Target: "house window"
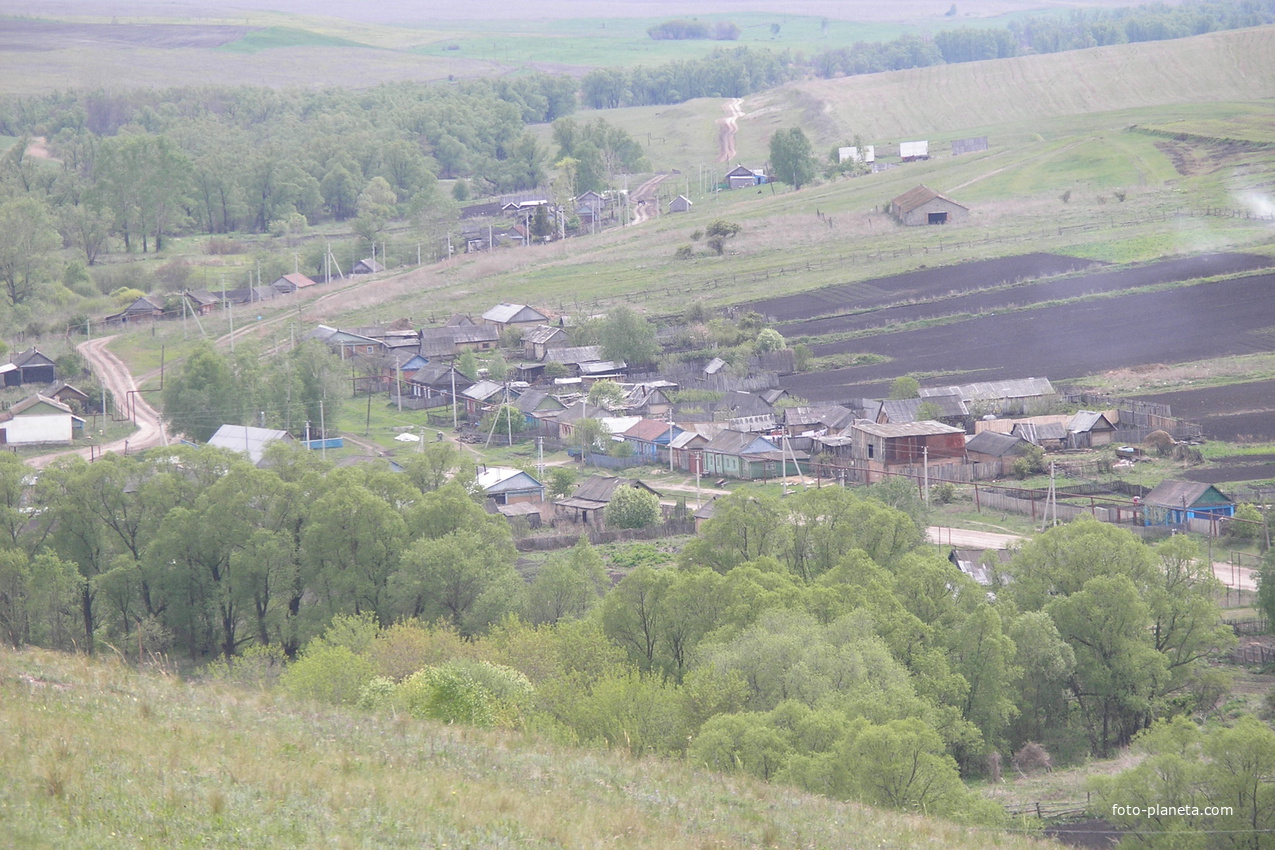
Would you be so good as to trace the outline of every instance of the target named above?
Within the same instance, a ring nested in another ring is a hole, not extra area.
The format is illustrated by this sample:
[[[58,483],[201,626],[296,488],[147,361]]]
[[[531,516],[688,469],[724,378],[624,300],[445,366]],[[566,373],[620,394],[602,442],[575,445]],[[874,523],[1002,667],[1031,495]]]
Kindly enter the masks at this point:
[[[871,459],[874,457],[874,445],[870,443],[867,445],[868,453],[868,458]]]

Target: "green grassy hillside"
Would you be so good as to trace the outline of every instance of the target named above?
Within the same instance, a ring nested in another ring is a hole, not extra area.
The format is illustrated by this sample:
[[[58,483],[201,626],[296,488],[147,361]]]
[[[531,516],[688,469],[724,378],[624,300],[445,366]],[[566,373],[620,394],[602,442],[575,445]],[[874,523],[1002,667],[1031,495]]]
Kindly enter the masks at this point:
[[[273,694],[213,684],[190,684],[168,675],[141,673],[113,661],[0,648],[0,760],[7,774],[0,786],[0,834],[6,847],[471,847],[747,848],[751,847],[1024,848],[1046,845],[1006,833],[962,829],[943,822],[842,803],[737,777],[713,776],[667,760],[634,760],[617,754],[552,748],[530,736],[503,734],[292,703]]]

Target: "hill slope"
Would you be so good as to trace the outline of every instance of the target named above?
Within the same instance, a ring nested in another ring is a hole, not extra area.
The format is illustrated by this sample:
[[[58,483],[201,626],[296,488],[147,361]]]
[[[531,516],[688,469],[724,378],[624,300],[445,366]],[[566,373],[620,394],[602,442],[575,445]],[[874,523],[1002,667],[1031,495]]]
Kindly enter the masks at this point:
[[[1122,45],[1062,53],[932,67],[837,79],[799,82],[745,99],[746,116],[740,123],[740,149],[750,155],[762,155],[773,127],[798,122],[822,141],[835,142],[858,132],[868,144],[935,136],[950,139],[979,130],[1017,126],[1025,130],[1043,121],[1084,116],[1086,124],[1097,114],[1184,104],[1267,100],[1275,93],[1275,27],[1260,27],[1168,41]]]
[[[0,787],[0,834],[15,847],[151,846],[288,847],[690,847],[1043,847],[1027,839],[835,802],[776,786],[693,771],[683,764],[552,748],[529,738],[291,704],[270,694],[213,685],[192,685],[108,661],[0,648],[0,761],[7,769]]]

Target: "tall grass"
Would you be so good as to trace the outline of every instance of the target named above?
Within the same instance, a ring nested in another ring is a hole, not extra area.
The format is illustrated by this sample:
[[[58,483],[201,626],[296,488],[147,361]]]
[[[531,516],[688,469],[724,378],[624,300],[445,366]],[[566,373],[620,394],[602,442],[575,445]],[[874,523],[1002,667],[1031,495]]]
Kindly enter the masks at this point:
[[[683,763],[548,746],[531,735],[493,732],[293,703],[268,692],[242,690],[219,684],[192,684],[162,673],[136,671],[112,660],[0,649],[0,757],[6,776],[0,787],[0,835],[14,847],[508,847],[731,848],[764,847],[1044,847],[1020,836],[964,829],[939,821],[845,804],[742,778],[711,775]]]

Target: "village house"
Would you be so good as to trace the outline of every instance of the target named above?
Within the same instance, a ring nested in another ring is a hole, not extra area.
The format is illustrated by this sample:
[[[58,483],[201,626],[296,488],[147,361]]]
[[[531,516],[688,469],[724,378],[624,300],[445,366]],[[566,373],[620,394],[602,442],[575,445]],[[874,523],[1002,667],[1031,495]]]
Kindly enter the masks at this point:
[[[12,405],[8,410],[0,414],[0,445],[27,445],[51,443],[72,443],[75,427],[83,425],[83,419],[75,417],[70,406],[38,393]]]
[[[489,411],[497,407],[506,400],[506,385],[489,380],[481,380],[459,392],[460,398],[464,405],[467,417],[476,420],[481,418]]]
[[[54,383],[41,394],[71,406],[72,410],[84,411],[89,399],[88,395],[77,388],[64,381],[59,381]]]
[[[779,477],[784,474],[794,475],[803,473],[809,465],[809,453],[802,451],[783,450],[779,444],[761,435],[724,429],[711,439],[702,449],[703,474],[711,477],[732,478],[746,480],[759,480]]]
[[[524,331],[522,338],[522,348],[523,356],[538,361],[543,361],[552,348],[567,346],[569,341],[566,331],[562,327],[547,325],[538,325]]]
[[[543,313],[527,305],[501,303],[483,313],[481,317],[481,323],[496,326],[502,332],[511,327],[527,328],[548,323],[548,317]]]
[[[430,408],[452,403],[454,399],[459,402],[461,392],[475,383],[449,364],[430,363],[408,376],[407,390],[413,398],[421,402],[423,407]]]
[[[361,275],[381,273],[385,270],[383,264],[372,258],[365,258],[355,263],[351,269],[351,275]]]
[[[270,445],[277,442],[292,442],[292,438],[287,431],[229,424],[224,424],[217,429],[206,445],[226,449],[247,456],[252,464],[260,466],[264,458],[265,449]]]
[[[544,500],[544,486],[529,474],[521,470],[513,468],[493,466],[481,469],[478,473],[476,479],[478,485],[490,499],[494,500],[497,505],[507,505],[521,503],[536,503]]]
[[[323,325],[319,325],[316,329],[309,334],[308,338],[320,341],[339,354],[342,360],[348,359],[358,355],[372,355],[384,351],[386,347],[382,341],[357,333]]]
[[[545,390],[537,389],[530,389],[525,391],[513,401],[514,406],[523,413],[527,426],[542,434],[547,429],[541,428],[543,420],[554,417],[565,409],[565,405],[555,396]],[[553,427],[553,433],[557,432],[556,423]]]
[[[694,430],[684,430],[673,438],[670,444],[670,450],[673,455],[674,466],[678,469],[694,474],[703,474],[704,470],[703,459],[703,450],[710,440],[709,436]]]
[[[500,332],[497,327],[490,325],[470,325],[451,325],[435,328],[424,328],[419,333],[419,354],[432,360],[442,359],[447,360],[459,357],[466,349],[481,353],[494,350],[499,346]]]
[[[304,274],[296,273],[283,275],[271,283],[271,287],[275,289],[279,294],[284,295],[292,294],[301,289],[305,289],[316,285],[316,282]]]
[[[570,496],[556,499],[553,503],[560,513],[566,513],[572,520],[599,527],[603,525],[604,512],[619,487],[632,487],[644,490],[660,497],[660,493],[640,480],[595,474],[584,480]]]
[[[1193,519],[1213,520],[1234,516],[1235,502],[1211,484],[1190,481],[1164,480],[1142,498],[1144,525],[1181,525]]]
[[[130,321],[135,321],[146,318],[155,319],[162,318],[164,314],[163,301],[159,296],[144,296],[134,300],[119,313],[105,317],[105,322],[126,324]]]
[[[857,421],[849,429],[852,462],[859,477],[855,479],[869,484],[884,480],[889,474],[910,473],[912,468],[927,465],[931,468],[948,464],[958,465],[965,462],[965,435],[963,430],[935,421],[926,421],[897,424],[881,424]]]
[[[939,225],[967,221],[970,209],[925,186],[921,185],[893,199],[889,206],[889,213],[904,225]]]
[[[184,293],[188,308],[193,314],[202,316],[211,314],[220,306],[222,302],[220,297],[205,289],[189,290]]]
[[[764,184],[768,181],[764,172],[765,171],[750,169],[742,165],[738,165],[726,173],[724,183],[728,189],[737,189]]]
[[[632,413],[655,418],[663,417],[669,414],[673,406],[667,393],[677,390],[677,384],[666,381],[655,381],[634,384],[627,389],[623,406]]]
[[[668,446],[671,440],[681,433],[681,429],[669,422],[644,418],[622,433],[623,440],[632,445],[635,456],[652,463],[658,462],[661,451],[667,456]]]

